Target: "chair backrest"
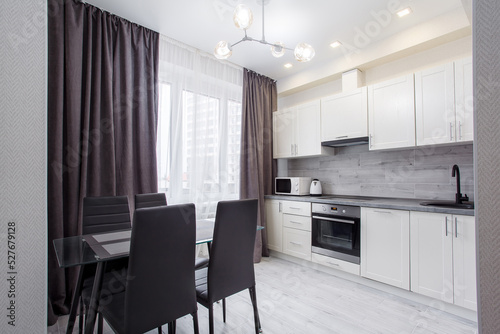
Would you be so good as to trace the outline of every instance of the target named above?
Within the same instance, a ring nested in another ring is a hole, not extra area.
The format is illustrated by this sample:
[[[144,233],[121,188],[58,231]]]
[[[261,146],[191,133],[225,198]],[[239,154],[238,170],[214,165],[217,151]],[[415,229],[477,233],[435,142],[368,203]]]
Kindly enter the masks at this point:
[[[185,315],[194,313],[197,309],[194,268],[195,260],[196,231],[195,208],[194,204],[185,204],[139,209],[135,211],[132,231],[125,302],[125,327],[130,332],[142,333],[172,321]]]
[[[257,224],[258,199],[249,199],[247,200],[225,201],[219,202],[217,207],[212,245],[210,255],[208,270],[208,299],[212,302],[216,301],[255,285],[255,281],[253,257]]]
[[[136,194],[135,197],[135,209],[150,207],[163,206],[167,205],[165,193],[150,193],[146,194]]]
[[[131,228],[131,223],[129,205],[127,196],[106,196],[104,197],[85,197],[83,200],[83,214],[82,233],[87,234],[98,233]]]

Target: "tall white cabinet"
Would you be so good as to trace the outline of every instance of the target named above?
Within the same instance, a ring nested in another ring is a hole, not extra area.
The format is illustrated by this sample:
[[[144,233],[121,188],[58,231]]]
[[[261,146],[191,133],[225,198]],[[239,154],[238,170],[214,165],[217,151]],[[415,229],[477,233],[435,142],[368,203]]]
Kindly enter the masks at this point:
[[[474,136],[473,107],[474,100],[473,99],[473,68],[472,57],[462,59],[455,62],[455,100],[456,120],[457,132],[456,137],[458,142],[473,141]]]
[[[283,248],[282,235],[283,224],[283,220],[282,201],[278,200],[265,200],[266,220],[266,226],[267,234],[268,248],[277,251],[282,252]]]
[[[415,145],[414,80],[413,73],[405,76],[373,85],[368,86],[369,143],[370,150],[387,149],[416,146]]]
[[[470,216],[453,215],[422,212],[411,212],[410,224],[411,246],[411,291],[474,310],[477,308],[476,296],[475,225],[474,217]]]

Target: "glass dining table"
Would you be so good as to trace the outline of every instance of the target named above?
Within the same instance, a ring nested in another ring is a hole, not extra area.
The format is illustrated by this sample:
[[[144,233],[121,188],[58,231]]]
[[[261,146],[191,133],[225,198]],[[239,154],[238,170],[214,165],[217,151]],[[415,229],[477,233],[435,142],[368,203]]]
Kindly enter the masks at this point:
[[[59,265],[60,268],[80,267],[81,272],[85,265],[93,264],[97,265],[88,313],[85,320],[85,334],[93,333],[101,293],[105,262],[128,257],[129,253],[131,229],[96,234],[75,236],[58,239],[53,241]],[[215,219],[204,219],[196,221],[196,245],[212,242]],[[75,321],[81,290],[81,281],[79,280],[73,295],[71,308],[66,333],[68,334],[72,333]],[[257,230],[264,229],[258,225]]]

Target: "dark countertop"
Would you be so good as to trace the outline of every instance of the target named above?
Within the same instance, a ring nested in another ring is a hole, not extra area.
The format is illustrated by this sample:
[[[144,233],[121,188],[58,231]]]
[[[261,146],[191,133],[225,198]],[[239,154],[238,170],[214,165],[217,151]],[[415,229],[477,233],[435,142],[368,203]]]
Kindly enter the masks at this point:
[[[347,205],[353,205],[363,207],[390,209],[427,212],[436,213],[454,214],[470,216],[474,216],[474,209],[466,209],[450,208],[430,206],[424,206],[420,205],[420,202],[429,201],[424,199],[408,199],[394,198],[372,197],[367,197],[334,195],[312,196],[300,196],[278,195],[266,195],[264,199],[270,199],[296,201],[301,201],[315,203],[321,203]]]

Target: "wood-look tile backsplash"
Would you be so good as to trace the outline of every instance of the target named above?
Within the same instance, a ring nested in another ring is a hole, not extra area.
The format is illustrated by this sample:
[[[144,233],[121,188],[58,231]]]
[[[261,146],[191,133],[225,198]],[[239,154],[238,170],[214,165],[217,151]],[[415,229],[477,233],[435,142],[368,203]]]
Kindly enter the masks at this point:
[[[385,151],[369,151],[368,145],[361,145],[338,148],[335,155],[311,158],[293,159],[288,160],[288,176],[307,176],[321,180],[324,194],[388,197],[426,199],[454,200],[456,191],[456,178],[451,176],[453,164],[457,164],[460,168],[461,184],[461,192],[468,195],[471,201],[474,197],[473,144],[465,145],[420,147],[419,148]]]

